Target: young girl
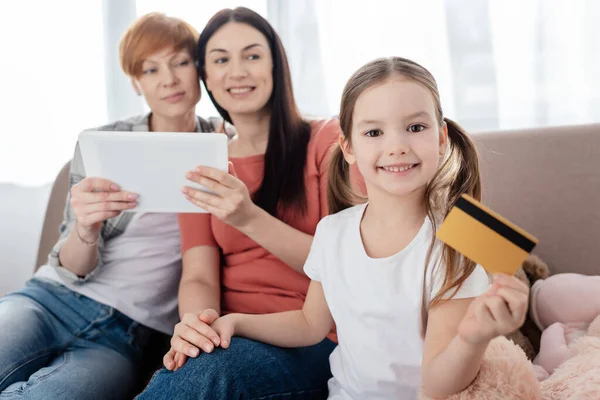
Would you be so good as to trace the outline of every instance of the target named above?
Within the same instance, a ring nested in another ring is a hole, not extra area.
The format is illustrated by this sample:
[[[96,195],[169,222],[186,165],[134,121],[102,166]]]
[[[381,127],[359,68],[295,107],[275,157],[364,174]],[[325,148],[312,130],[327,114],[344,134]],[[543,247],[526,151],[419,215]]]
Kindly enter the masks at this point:
[[[339,344],[330,357],[333,377],[329,383],[330,399],[378,399],[399,398],[407,371],[421,367],[421,383],[425,392],[432,397],[445,397],[467,388],[479,372],[483,355],[491,339],[517,329],[524,321],[529,289],[512,276],[496,275],[491,286],[485,271],[435,239],[436,228],[463,192],[480,199],[480,180],[475,147],[464,131],[455,123],[443,117],[437,86],[431,74],[420,65],[402,58],[377,59],[364,66],[351,77],[345,88],[341,104],[340,120],[343,133],[332,160],[329,178],[330,211],[335,214],[326,217],[319,223],[304,271],[312,279],[303,310],[265,315],[230,314],[219,319],[212,326],[221,338],[221,346],[226,348],[233,334],[284,347],[308,346],[319,342],[327,335],[333,323],[337,326]],[[349,184],[349,167],[357,165],[365,180],[368,202],[357,206]]]

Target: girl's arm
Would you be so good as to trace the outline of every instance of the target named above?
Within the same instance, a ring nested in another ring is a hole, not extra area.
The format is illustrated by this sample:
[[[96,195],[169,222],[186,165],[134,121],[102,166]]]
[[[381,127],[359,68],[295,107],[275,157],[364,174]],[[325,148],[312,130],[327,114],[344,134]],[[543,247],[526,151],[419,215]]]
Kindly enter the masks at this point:
[[[489,342],[485,341],[478,344],[468,343],[457,334],[458,326],[465,315],[473,299],[463,299],[451,300],[433,307],[429,312],[422,366],[422,384],[425,392],[431,397],[445,397],[463,390],[472,383],[479,371],[482,358]]]
[[[232,314],[220,318],[211,326],[220,336],[222,347],[228,347],[232,335],[241,336],[266,343],[282,347],[301,347],[314,345],[322,341],[332,328],[334,322],[327,304],[321,283],[312,280],[302,310],[262,315]]]
[[[446,397],[464,390],[471,384],[479,372],[483,356],[490,341],[497,336],[505,335],[518,329],[524,322],[527,310],[529,288],[515,277],[497,273],[494,277],[494,284],[486,293],[474,299],[463,299],[449,300],[433,307],[429,312],[423,359],[422,381],[425,392],[432,397]]]

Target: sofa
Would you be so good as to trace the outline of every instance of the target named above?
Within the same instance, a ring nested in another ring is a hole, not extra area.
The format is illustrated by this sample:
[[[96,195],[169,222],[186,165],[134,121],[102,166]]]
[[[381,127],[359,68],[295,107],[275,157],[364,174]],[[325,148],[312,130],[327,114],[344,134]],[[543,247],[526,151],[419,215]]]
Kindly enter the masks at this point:
[[[600,274],[600,168],[600,124],[593,125],[557,127],[476,133],[472,135],[478,149],[483,183],[483,203],[535,236],[540,242],[533,252],[548,263],[552,273],[575,272],[589,275]],[[58,175],[51,192],[39,246],[36,268],[45,262],[48,253],[58,237],[58,230],[67,193],[69,164],[67,163]],[[420,370],[406,372],[406,388],[410,398],[415,392],[414,382],[419,380]],[[145,375],[146,379],[159,364],[150,365]],[[139,390],[143,387],[145,380],[141,380]],[[540,338],[530,338],[534,344]],[[155,356],[161,355],[159,350]]]
[[[558,127],[482,133],[473,135],[479,151],[483,185],[483,202],[488,206],[538,238],[539,244],[533,251],[549,265],[551,273],[572,272],[589,275],[600,274],[600,169],[600,124]]]
[[[540,239],[534,252],[549,264],[552,273],[575,272],[586,274],[600,274],[600,124],[474,133],[472,137],[478,148],[483,185],[483,203]],[[46,261],[47,255],[58,237],[58,231],[68,187],[68,162],[59,173],[51,191],[39,245],[36,268]]]

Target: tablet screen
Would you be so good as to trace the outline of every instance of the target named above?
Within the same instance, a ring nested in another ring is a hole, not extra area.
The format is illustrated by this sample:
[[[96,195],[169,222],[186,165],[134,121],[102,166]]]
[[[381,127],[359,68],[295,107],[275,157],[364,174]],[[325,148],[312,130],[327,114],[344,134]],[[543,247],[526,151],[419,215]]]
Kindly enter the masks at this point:
[[[199,166],[208,166],[226,171],[228,167],[228,139],[226,135],[217,133],[132,132],[83,131],[79,137],[79,145],[83,160],[86,176],[90,176],[105,178],[117,184],[124,190],[139,194],[138,206],[130,211],[137,212],[206,212],[187,200],[181,191],[182,186],[189,186],[207,190],[185,178],[185,173]]]

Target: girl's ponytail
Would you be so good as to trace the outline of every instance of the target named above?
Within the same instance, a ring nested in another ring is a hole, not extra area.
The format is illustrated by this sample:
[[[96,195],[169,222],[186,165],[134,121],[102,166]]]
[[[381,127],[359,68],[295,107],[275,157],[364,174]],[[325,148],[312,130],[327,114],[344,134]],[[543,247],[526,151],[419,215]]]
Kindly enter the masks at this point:
[[[481,184],[478,157],[476,147],[464,129],[455,122],[447,118],[443,118],[448,130],[449,148],[450,153],[448,162],[453,168],[453,178],[448,188],[447,204],[443,215],[447,215],[450,210],[462,194],[467,194],[479,201],[481,200]]]
[[[466,194],[480,201],[482,192],[477,151],[475,146],[464,129],[455,122],[447,118],[443,118],[443,122],[446,124],[448,133],[448,144],[442,165],[426,189],[425,196],[427,211],[435,232],[440,217],[446,217],[462,194]],[[422,317],[423,336],[426,328],[428,309],[438,304],[444,299],[450,297],[448,293],[454,294],[475,269],[476,265],[473,261],[463,257],[458,252],[447,245],[443,244],[441,255],[441,262],[445,271],[441,287],[433,299],[429,300],[429,291],[426,285],[428,281],[427,277],[433,273],[429,269],[436,238],[433,236],[427,258],[423,288]]]
[[[327,197],[328,201],[329,213],[333,214],[355,205],[356,201],[350,180],[350,167],[344,158],[340,145],[337,145],[334,149],[330,159],[328,174]]]

